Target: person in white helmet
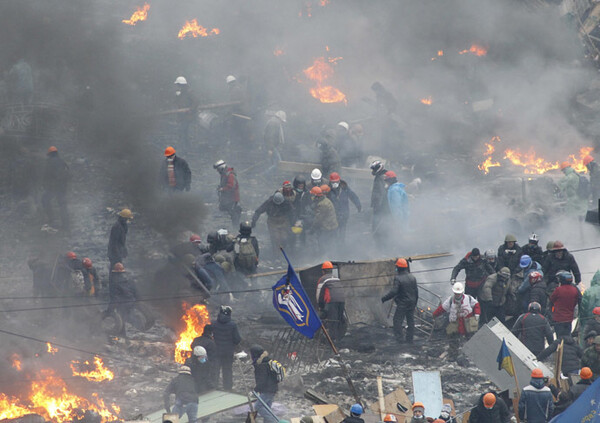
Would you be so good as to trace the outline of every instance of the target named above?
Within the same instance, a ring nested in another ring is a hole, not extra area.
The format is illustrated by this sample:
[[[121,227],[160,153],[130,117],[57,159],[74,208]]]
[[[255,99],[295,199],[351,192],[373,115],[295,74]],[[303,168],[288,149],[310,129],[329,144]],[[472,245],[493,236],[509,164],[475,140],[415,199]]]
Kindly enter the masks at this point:
[[[192,94],[191,90],[185,77],[179,75],[174,82],[175,88],[174,106],[176,110],[176,118],[178,129],[178,137],[180,142],[186,145],[189,143],[189,131],[190,127],[195,121],[197,114],[197,104]]]
[[[211,368],[211,364],[208,359],[207,352],[205,348],[201,346],[194,346],[191,357],[187,358],[184,365],[189,367],[191,371],[191,374],[194,379],[196,391],[199,395],[214,388],[213,372]]]
[[[271,165],[265,173],[269,175],[273,175],[281,158],[281,149],[285,142],[284,124],[287,122],[287,116],[285,112],[281,110],[279,110],[268,120],[264,130],[264,148],[268,155]]]
[[[478,322],[481,311],[478,301],[473,297],[464,293],[465,291],[464,285],[460,282],[456,282],[452,287],[453,294],[443,301],[433,313],[434,318],[446,313],[448,314],[449,323],[446,330],[449,340],[449,344],[448,355],[449,359],[454,361],[457,359],[460,345],[460,339],[470,334],[472,326],[466,320],[473,317]],[[474,325],[475,329],[478,326]]]
[[[250,129],[249,120],[251,112],[249,106],[247,88],[243,81],[232,75],[227,75],[226,81],[228,92],[228,100],[234,103],[231,108],[231,113],[227,121],[231,140],[239,144],[248,145],[252,138]]]

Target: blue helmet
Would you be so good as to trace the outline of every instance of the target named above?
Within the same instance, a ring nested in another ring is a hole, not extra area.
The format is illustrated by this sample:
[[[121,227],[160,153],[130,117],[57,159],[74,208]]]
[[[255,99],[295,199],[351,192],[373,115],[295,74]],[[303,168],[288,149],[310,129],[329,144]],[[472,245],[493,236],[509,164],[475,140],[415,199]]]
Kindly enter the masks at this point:
[[[363,413],[363,407],[359,404],[358,403],[353,405],[352,406],[350,410],[351,413],[357,415],[362,415]]]
[[[532,260],[530,256],[528,255],[523,255],[520,260],[520,267],[522,268],[526,268],[530,266],[532,262]]]

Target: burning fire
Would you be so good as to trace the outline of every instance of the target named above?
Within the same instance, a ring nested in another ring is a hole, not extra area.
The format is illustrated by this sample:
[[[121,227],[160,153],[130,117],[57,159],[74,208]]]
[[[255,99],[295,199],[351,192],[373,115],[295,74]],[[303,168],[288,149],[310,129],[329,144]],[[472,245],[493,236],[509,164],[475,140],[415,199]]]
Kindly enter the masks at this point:
[[[509,160],[513,165],[523,167],[525,174],[543,174],[551,170],[559,169],[560,165],[558,161],[554,162],[550,162],[543,158],[538,157],[532,146],[527,152],[522,152],[518,149],[505,149],[503,159]],[[487,156],[485,161],[477,166],[487,175],[490,167],[498,167],[502,165],[497,161],[493,160],[492,156],[496,152],[493,143],[501,141],[500,137],[494,136],[489,143],[485,143],[486,149],[483,156]],[[582,160],[593,151],[593,147],[582,147],[579,151],[579,158],[576,158],[575,155],[569,155],[567,160],[576,172],[588,172]]]
[[[185,330],[180,333],[175,349],[175,361],[178,363],[183,364],[188,356],[190,351],[190,346],[194,338],[202,335],[205,325],[210,323],[210,317],[206,306],[204,305],[197,304],[190,308],[188,304],[184,303],[183,306],[184,310],[184,314],[180,319],[185,322],[186,326]]]
[[[21,417],[28,414],[35,413],[39,414],[47,420],[56,423],[72,421],[78,417],[82,410],[89,410],[97,412],[104,422],[117,420],[120,408],[114,404],[109,407],[96,394],[92,394],[92,401],[70,393],[63,379],[59,378],[51,369],[40,370],[35,381],[31,382],[28,398],[24,400],[14,397],[10,397],[0,393],[0,419]]]
[[[484,56],[487,54],[487,49],[479,45],[475,44],[473,44],[469,49],[460,51],[459,54],[463,55],[461,54],[471,53],[479,57]]]
[[[110,370],[104,367],[104,363],[100,357],[96,356],[95,355],[93,364],[86,360],[83,364],[77,360],[73,360],[70,365],[74,376],[79,376],[93,382],[101,382],[107,380],[114,380],[114,373]]]
[[[280,56],[284,54],[284,51],[282,49],[278,48],[275,48],[273,52],[274,56]]]
[[[316,86],[310,89],[311,95],[322,103],[334,103],[343,102],[347,104],[347,100],[345,94],[338,89],[330,85],[325,85],[325,81],[331,77],[334,73],[333,64],[342,59],[341,57],[325,59],[324,57],[320,57],[314,60],[313,65],[303,70],[306,77],[310,80],[315,82]]]
[[[210,30],[198,24],[197,19],[193,19],[190,21],[186,21],[185,25],[181,29],[178,34],[178,39],[183,39],[189,36],[194,38],[201,37],[206,37],[210,35],[217,35],[221,32],[218,28],[214,28]]]
[[[14,368],[18,371],[21,371],[22,369],[22,363],[19,355],[15,353],[14,352],[11,356],[12,366]]]
[[[420,102],[425,105],[429,106],[433,104],[433,101],[431,96],[428,96],[428,97],[420,99]]]
[[[130,25],[135,26],[138,21],[145,21],[147,18],[148,12],[151,6],[147,3],[145,3],[143,7],[138,7],[136,11],[132,14],[131,18],[127,20],[122,20],[122,22],[127,24]]]
[[[47,352],[53,355],[57,352],[58,352],[58,348],[51,346],[53,345],[49,342],[47,342]]]

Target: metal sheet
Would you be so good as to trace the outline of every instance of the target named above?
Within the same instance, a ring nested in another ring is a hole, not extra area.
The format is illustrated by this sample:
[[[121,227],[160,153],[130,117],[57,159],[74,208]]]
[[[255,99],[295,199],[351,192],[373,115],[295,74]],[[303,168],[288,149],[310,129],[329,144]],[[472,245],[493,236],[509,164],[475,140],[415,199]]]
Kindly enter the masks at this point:
[[[501,390],[508,390],[511,398],[516,387],[514,379],[504,370],[498,370],[498,364],[496,360],[502,343],[503,337],[511,354],[520,388],[526,386],[529,382],[532,369],[538,367],[543,371],[544,376],[553,378],[553,372],[542,363],[537,361],[534,354],[525,346],[495,317],[491,322],[483,326],[462,348],[463,353],[483,372],[487,375],[494,384]]]
[[[433,371],[431,372],[412,372],[413,389],[415,402],[419,401],[423,403],[425,407],[425,416],[439,416],[440,414],[443,401],[440,373],[439,371]]]
[[[248,403],[248,398],[242,395],[221,391],[211,391],[211,392],[204,394],[199,397],[198,415],[198,419],[237,407]],[[162,409],[146,416],[145,419],[151,423],[162,423],[162,417],[165,412]],[[187,423],[187,417],[185,414],[179,419],[180,423]]]

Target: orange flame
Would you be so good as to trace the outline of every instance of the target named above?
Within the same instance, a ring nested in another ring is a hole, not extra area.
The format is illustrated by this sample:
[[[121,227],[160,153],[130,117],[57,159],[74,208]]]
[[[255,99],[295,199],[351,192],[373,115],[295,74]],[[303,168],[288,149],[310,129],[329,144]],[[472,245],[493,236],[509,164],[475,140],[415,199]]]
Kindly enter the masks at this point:
[[[439,50],[437,53],[438,57],[442,57],[444,54],[443,50]]]
[[[135,26],[138,21],[145,21],[147,18],[148,12],[151,6],[147,3],[145,3],[143,7],[138,7],[136,11],[132,14],[131,18],[127,20],[122,20],[122,22],[127,24],[130,25]]]
[[[488,156],[484,162],[478,165],[478,168],[484,172],[484,174],[489,174],[489,167],[497,167],[501,166],[499,162],[492,160],[492,155],[495,151],[494,142],[498,142],[501,140],[499,136],[495,136],[491,138],[489,143],[485,143],[486,149],[484,153],[485,156]]]
[[[572,163],[572,168],[576,171],[580,173],[587,173],[587,167],[584,165],[583,160],[586,156],[590,154],[594,149],[593,147],[582,147],[579,151],[579,159],[575,158],[575,155],[569,155],[568,161]]]
[[[322,8],[323,7],[327,6],[330,2],[330,0],[320,0],[319,4]]]
[[[15,353],[14,352],[11,356],[12,366],[14,368],[18,371],[21,371],[22,369],[22,363],[19,355]]]
[[[40,370],[36,380],[31,383],[29,397],[25,400],[14,397],[9,397],[4,394],[0,393],[0,419],[21,417],[28,414],[35,413],[39,414],[48,421],[59,423],[73,421],[83,409],[98,412],[104,422],[116,421],[121,408],[113,404],[109,408],[97,394],[92,394],[92,400],[85,399],[69,392],[63,379],[57,377],[51,369]]]
[[[50,342],[47,342],[47,352],[53,355],[57,352],[59,351],[58,348],[52,346]]]
[[[73,360],[70,365],[74,376],[79,376],[93,382],[100,382],[114,379],[114,373],[110,370],[104,367],[103,359],[95,355],[93,364],[86,360],[83,364],[77,360]]]
[[[273,52],[274,56],[280,56],[284,54],[284,51],[282,49],[276,48]]]
[[[431,96],[428,96],[428,97],[420,99],[420,102],[425,105],[429,106],[433,104],[433,101]]]
[[[320,57],[314,60],[313,65],[303,70],[306,77],[310,80],[315,82],[316,87],[310,89],[311,95],[322,103],[332,103],[343,102],[347,104],[346,95],[338,89],[332,86],[323,84],[326,80],[333,76],[334,72],[333,66],[330,63],[334,64],[338,61],[342,59],[342,57],[330,58],[326,60],[324,57]]]
[[[474,44],[467,50],[463,50],[458,53],[462,55],[462,54],[471,53],[479,57],[484,56],[487,54],[487,49],[479,45],[475,44]]]
[[[559,169],[559,162],[547,162],[544,158],[538,157],[532,147],[527,153],[526,153],[521,153],[518,149],[514,150],[510,149],[506,149],[504,153],[505,154],[504,158],[510,160],[513,165],[524,167],[524,174],[542,174],[550,170]]]
[[[206,306],[204,305],[197,304],[190,308],[188,304],[184,303],[183,306],[184,310],[184,314],[180,319],[185,322],[186,326],[185,330],[181,333],[175,347],[175,361],[178,363],[183,364],[188,356],[190,355],[190,346],[194,338],[202,335],[205,325],[210,323],[210,317]]]
[[[214,28],[209,31],[208,29],[198,24],[197,19],[193,19],[190,21],[186,21],[185,25],[181,29],[178,34],[178,39],[183,39],[188,36],[195,38],[200,37],[206,37],[210,35],[217,35],[221,32],[218,28]]]

